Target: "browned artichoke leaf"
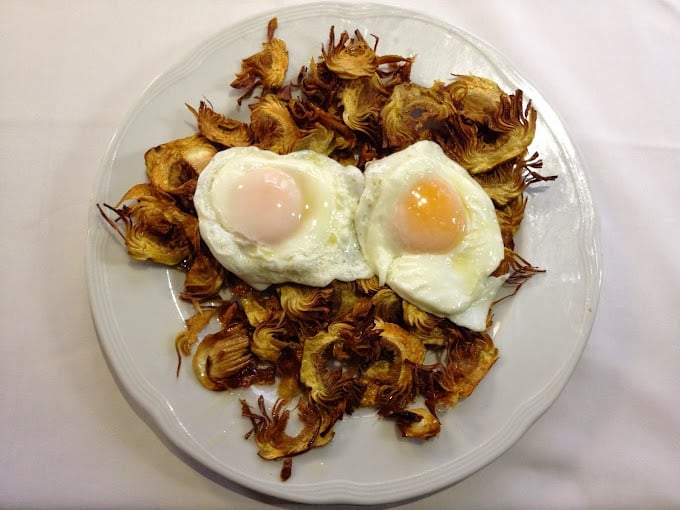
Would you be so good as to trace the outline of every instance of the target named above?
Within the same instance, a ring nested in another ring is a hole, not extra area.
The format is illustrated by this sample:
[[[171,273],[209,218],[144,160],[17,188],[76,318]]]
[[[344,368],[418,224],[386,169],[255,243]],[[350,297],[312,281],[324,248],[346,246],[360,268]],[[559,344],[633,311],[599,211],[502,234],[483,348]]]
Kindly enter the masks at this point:
[[[292,324],[286,319],[286,315],[276,294],[268,290],[260,291],[254,289],[243,282],[240,282],[229,289],[237,300],[247,319],[250,326],[254,328],[251,339],[251,350],[259,359],[273,363],[278,361],[281,350],[293,340],[295,335],[295,330]]]
[[[374,74],[369,77],[361,78],[345,82],[338,95],[342,108],[342,117],[345,124],[352,130],[364,133],[376,146],[381,146],[382,140],[381,111],[389,95],[378,76]]]
[[[360,404],[362,407],[375,407],[378,395],[382,388],[391,386],[398,380],[400,373],[400,369],[399,365],[392,363],[388,360],[384,359],[380,359],[369,365],[362,373],[360,377],[360,381],[365,387]]]
[[[276,291],[279,296],[281,306],[285,313],[287,318],[295,323],[297,329],[302,336],[306,336],[318,330],[328,319],[333,291],[332,287],[319,288],[293,284],[285,284],[276,286]]]
[[[314,126],[318,124],[333,133],[333,137],[332,144],[335,151],[351,151],[355,148],[356,142],[356,135],[349,127],[345,125],[340,116],[330,111],[326,111],[310,101],[304,101],[297,99],[293,99],[289,104],[291,115],[297,125]],[[333,154],[330,155],[336,159],[339,159]]]
[[[403,321],[408,328],[412,330],[419,330],[425,333],[435,328],[440,323],[442,319],[435,317],[409,302],[405,301],[403,303]]]
[[[450,83],[447,87],[451,94],[459,100],[460,113],[465,117],[480,124],[486,124],[496,113],[500,105],[500,98],[505,94],[495,81],[482,77],[471,75],[458,75],[454,81]]]
[[[173,195],[183,193],[182,187],[192,181],[209,162],[217,151],[213,145],[200,134],[195,134],[190,136],[159,145],[148,150],[144,156],[147,176],[152,186],[163,192]],[[187,192],[193,195],[193,188]]]
[[[404,312],[402,308],[402,300],[394,291],[386,287],[376,292],[371,298],[371,301],[374,307],[374,313],[375,317],[379,318],[386,322],[399,323]]]
[[[391,92],[394,87],[403,83],[407,83],[411,81],[410,76],[411,70],[415,57],[405,57],[398,55],[382,55],[377,57],[376,63],[378,67],[376,73],[380,78],[386,89]]]
[[[381,114],[386,145],[395,149],[401,149],[417,141],[427,139],[433,139],[433,132],[443,129],[444,121],[456,113],[456,108],[450,95],[438,81],[430,89],[411,82],[398,85],[394,88],[389,100],[382,109]]]
[[[490,336],[484,332],[475,332],[451,324],[445,350],[446,358],[443,363],[439,362],[432,365],[421,365],[416,368],[416,376],[419,393],[424,396],[427,407],[433,411],[437,407],[454,407],[460,399],[469,396],[489,370],[498,357],[498,352]]]
[[[514,249],[514,236],[521,224],[523,218],[527,200],[526,196],[522,194],[514,198],[505,206],[496,208],[496,215],[501,231],[503,241],[505,248]]]
[[[179,333],[175,339],[175,346],[178,357],[177,375],[181,367],[181,355],[187,356],[191,354],[192,347],[198,340],[198,336],[202,330],[206,327],[215,315],[217,310],[215,308],[209,309],[202,309],[197,306],[196,311],[192,316],[185,320],[185,330]]]
[[[530,182],[525,178],[527,174],[525,173],[523,163],[524,160],[520,157],[501,164],[487,172],[475,174],[474,177],[497,207],[501,207],[505,206],[525,191]]]
[[[392,364],[399,369],[397,380],[378,389],[375,399],[378,412],[383,415],[387,415],[405,409],[415,396],[417,389],[415,374],[415,368],[423,362],[426,350],[421,341],[416,337],[397,325],[376,319],[375,324],[375,330],[380,333],[382,349],[390,352],[393,358]]]
[[[328,322],[343,321],[347,315],[351,313],[356,303],[360,300],[365,298],[356,292],[356,281],[346,282],[335,280],[329,286],[332,290],[332,294],[330,295],[328,304],[329,308],[328,318]]]
[[[407,331],[396,324],[385,322],[377,318],[375,324],[375,328],[380,334],[383,345],[397,353],[402,361],[408,361],[415,364],[422,363],[426,350],[421,341]]]
[[[418,391],[424,397],[428,407],[453,407],[459,402],[459,393],[457,385],[455,366],[448,364],[437,363],[433,365],[422,365],[417,367],[416,371],[418,383]]]
[[[333,344],[332,357],[339,362],[348,363],[354,367],[363,367],[379,359],[381,353],[380,338],[373,328],[375,317],[373,304],[368,296],[360,296],[353,300],[351,309],[338,316],[338,320],[335,324],[343,325],[341,327],[331,326],[338,334],[338,340]]]
[[[394,418],[403,437],[423,439],[426,440],[438,435],[441,429],[441,425],[439,420],[436,415],[426,408],[414,408],[396,412],[388,417]]]
[[[460,76],[447,87],[452,96],[460,97],[460,107],[461,117],[473,123],[476,131],[471,137],[466,123],[454,122],[449,126],[454,132],[454,137],[459,143],[448,146],[449,155],[472,174],[485,172],[503,163],[523,155],[533,140],[536,127],[537,113],[529,101],[525,107],[522,90],[517,89],[514,94],[507,94],[501,90],[495,82],[484,78],[465,76]]]
[[[370,296],[378,292],[382,288],[379,283],[379,280],[377,276],[374,276],[370,278],[356,280],[352,283],[354,283],[357,293]]]
[[[247,89],[239,101],[249,97],[257,86],[261,85],[265,91],[278,89],[283,85],[289,62],[287,49],[284,41],[273,37],[278,25],[277,18],[273,18],[268,22],[267,41],[263,43],[263,49],[259,52],[242,60],[241,71],[236,74],[236,78],[232,81],[231,86],[238,89]]]
[[[312,401],[325,401],[326,383],[324,376],[326,370],[326,366],[331,356],[333,343],[339,340],[338,336],[326,330],[318,332],[313,338],[305,339],[300,371],[300,381],[310,389]],[[316,370],[320,366],[323,370]]]
[[[110,210],[117,214],[117,219],[112,221],[99,205],[100,212],[104,218],[123,238],[130,256],[138,260],[149,260],[169,266],[176,266],[192,258],[195,254],[200,241],[198,230],[198,222],[195,216],[184,213],[171,202],[164,200],[153,195],[141,197],[135,205],[116,208],[104,205]],[[118,225],[119,220],[123,225],[123,229]]]
[[[494,304],[515,294],[526,281],[538,273],[546,272],[544,270],[534,266],[529,262],[513,250],[506,247],[503,259],[492,276],[506,275],[505,286],[514,287],[513,291],[509,294],[505,296],[497,298]]]
[[[437,317],[427,312],[408,302],[403,301],[403,321],[407,330],[418,338],[426,347],[444,347],[450,336],[450,332],[451,322],[445,319]]]
[[[232,295],[237,299],[251,326],[255,327],[264,322],[269,321],[274,317],[278,317],[282,311],[279,301],[275,293],[268,290],[260,291],[251,287],[241,280],[237,280],[229,289]]]
[[[246,123],[226,117],[223,115],[214,111],[206,102],[201,101],[198,110],[189,105],[186,105],[196,118],[199,132],[208,140],[226,147],[234,147],[247,146],[251,144],[251,136],[250,127]]]
[[[301,346],[298,344],[286,344],[279,350],[279,354],[276,363],[276,374],[280,377],[277,389],[278,397],[285,400],[290,401],[302,392],[302,386],[300,382],[299,375],[301,363]]]
[[[222,288],[225,276],[225,270],[202,242],[199,251],[193,260],[185,277],[184,289],[180,296],[181,299],[188,301],[196,299],[202,300],[216,296]]]
[[[271,416],[267,411],[263,396],[259,396],[258,401],[259,413],[255,412],[245,400],[241,399],[242,415],[250,419],[253,427],[246,437],[254,433],[254,438],[258,448],[258,456],[268,460],[273,460],[293,456],[307,451],[314,446],[319,434],[322,421],[319,413],[314,406],[302,400],[297,405],[299,419],[302,424],[302,429],[295,435],[291,435],[286,431],[290,417],[290,410],[286,408],[288,402],[283,399],[278,399],[271,410]]]
[[[292,152],[300,137],[300,132],[285,103],[272,94],[268,94],[257,102],[249,105],[251,112],[250,126],[257,146],[261,149],[270,150],[279,154],[286,154]]]
[[[205,336],[198,346],[192,360],[193,369],[197,378],[202,385],[210,390],[217,391],[248,386],[254,383],[274,383],[274,374],[272,368],[258,369],[256,360],[250,349],[250,337],[247,326],[247,321],[238,308],[237,303],[232,303],[220,319],[224,325],[220,331]]]
[[[125,202],[133,200],[139,200],[146,197],[154,197],[154,188],[147,182],[134,184],[120,199],[116,205],[118,207]]]
[[[327,155],[331,154],[336,149],[335,138],[335,134],[332,130],[317,122],[312,128],[305,130],[301,132],[301,138],[298,139],[294,148],[293,151],[310,150],[322,154]]]
[[[375,51],[367,43],[359,31],[355,31],[355,37],[351,37],[347,31],[343,31],[337,43],[335,41],[335,32],[334,27],[330,27],[328,46],[322,48],[322,52],[323,60],[328,69],[340,78],[350,80],[375,74],[377,65]]]
[[[452,368],[456,384],[457,393],[460,398],[465,398],[469,396],[488,372],[498,358],[498,350],[495,346],[491,337],[486,332],[469,332],[465,339],[450,343],[448,350],[448,366]]]
[[[251,351],[260,359],[274,363],[279,361],[281,350],[290,344],[290,331],[291,327],[286,323],[284,314],[280,311],[279,314],[271,317],[257,325],[252,335]]]
[[[360,402],[363,388],[351,372],[345,370],[341,367],[328,367],[333,357],[333,345],[342,338],[343,330],[351,330],[352,326],[345,323],[334,323],[311,338],[307,338],[304,342],[300,371],[300,380],[309,390],[310,399],[315,403],[335,415],[341,416],[346,412],[350,413]]]
[[[298,80],[300,82],[303,95],[310,102],[324,109],[334,107],[336,102],[336,91],[339,85],[340,79],[337,75],[330,71],[324,62],[317,62],[311,58],[308,68],[303,67],[300,72],[300,76]]]

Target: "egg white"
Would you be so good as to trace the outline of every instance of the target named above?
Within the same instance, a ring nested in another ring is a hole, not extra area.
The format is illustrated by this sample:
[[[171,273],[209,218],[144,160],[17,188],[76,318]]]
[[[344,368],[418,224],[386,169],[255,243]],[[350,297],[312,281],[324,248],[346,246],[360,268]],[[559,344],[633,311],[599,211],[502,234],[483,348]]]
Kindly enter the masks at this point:
[[[364,186],[363,174],[357,167],[343,166],[330,158],[312,151],[302,151],[281,155],[254,147],[235,147],[217,153],[200,175],[194,197],[194,204],[198,217],[201,237],[222,266],[242,279],[255,289],[262,290],[273,284],[290,282],[319,287],[325,286],[335,279],[345,281],[371,277],[374,273],[363,258],[354,227],[354,214]],[[263,168],[273,168],[293,177],[305,196],[306,208],[301,225],[289,238],[275,244],[268,244],[249,239],[218,215],[213,192],[216,186],[233,186],[243,174]]]
[[[364,174],[366,184],[355,215],[356,231],[364,256],[382,284],[386,284],[403,298],[424,310],[475,331],[485,330],[489,306],[505,279],[490,276],[504,257],[504,247],[493,203],[478,183],[459,165],[446,156],[437,143],[422,140],[403,150],[368,164]],[[411,184],[429,176],[435,176],[449,183],[461,197],[465,209],[466,227],[461,241],[447,253],[408,253],[392,235],[391,222],[398,199]]]

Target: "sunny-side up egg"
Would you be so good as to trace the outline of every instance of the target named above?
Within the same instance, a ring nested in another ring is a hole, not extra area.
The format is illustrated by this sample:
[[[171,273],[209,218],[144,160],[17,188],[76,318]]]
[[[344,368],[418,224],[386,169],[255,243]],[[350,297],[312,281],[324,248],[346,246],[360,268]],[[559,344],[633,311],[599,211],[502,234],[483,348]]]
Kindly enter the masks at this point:
[[[356,229],[364,256],[382,284],[386,284],[404,299],[437,316],[444,317],[461,326],[477,331],[485,330],[489,306],[505,279],[490,276],[504,257],[504,248],[493,204],[488,196],[466,170],[446,156],[437,143],[422,140],[403,150],[368,164],[364,174],[366,183],[356,214]]]
[[[220,264],[256,289],[262,290],[275,283],[293,282],[313,286],[325,286],[335,279],[346,281],[370,277],[374,274],[362,256],[354,228],[354,213],[364,186],[363,174],[357,167],[345,167],[325,156],[311,151],[303,151],[282,155],[252,147],[235,147],[217,153],[199,176],[194,198],[202,238]]]

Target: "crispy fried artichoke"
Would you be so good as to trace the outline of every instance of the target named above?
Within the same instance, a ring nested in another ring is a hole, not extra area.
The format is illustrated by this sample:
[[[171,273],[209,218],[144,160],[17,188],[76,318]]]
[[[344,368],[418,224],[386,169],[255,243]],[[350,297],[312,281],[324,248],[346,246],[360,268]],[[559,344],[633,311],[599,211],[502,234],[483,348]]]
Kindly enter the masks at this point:
[[[239,102],[250,97],[258,86],[262,87],[264,91],[274,91],[282,87],[288,67],[288,54],[285,42],[273,37],[278,25],[277,18],[272,18],[269,22],[267,32],[267,39],[263,44],[263,50],[243,60],[241,70],[232,82],[231,86],[238,89],[245,89],[245,93],[240,97]]]
[[[200,134],[208,140],[225,147],[249,146],[252,141],[251,127],[247,124],[227,117],[215,111],[205,102],[201,100],[198,110],[189,105],[186,105],[195,117]]]
[[[197,218],[182,211],[171,201],[161,199],[153,194],[138,197],[136,203],[130,206],[124,205],[118,208],[106,206],[117,215],[116,221],[109,218],[100,205],[99,211],[106,220],[122,237],[127,247],[128,253],[132,258],[139,260],[150,260],[159,264],[170,266],[177,266],[186,262],[193,257],[200,243]],[[118,221],[122,221],[123,229],[119,227]]]

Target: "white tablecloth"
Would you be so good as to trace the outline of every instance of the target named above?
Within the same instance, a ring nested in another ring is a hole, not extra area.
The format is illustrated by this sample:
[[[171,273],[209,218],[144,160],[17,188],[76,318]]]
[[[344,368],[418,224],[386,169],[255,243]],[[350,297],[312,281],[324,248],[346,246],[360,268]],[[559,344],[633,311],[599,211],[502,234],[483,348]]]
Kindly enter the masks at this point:
[[[254,0],[249,2],[156,0],[0,1],[0,235],[3,281],[0,297],[0,506],[27,508],[141,508],[296,508],[203,475],[175,455],[126,402],[107,367],[91,321],[84,269],[84,254],[89,202],[99,162],[116,127],[150,81],[207,36],[250,15],[295,4],[288,0]],[[431,14],[481,37],[501,51],[538,87],[567,125],[590,170],[590,181],[600,216],[604,277],[600,302],[590,340],[567,387],[549,410],[505,455],[461,483],[427,497],[395,505],[400,508],[679,508],[680,504],[680,240],[680,3],[674,0],[576,2],[400,0],[391,3]]]

